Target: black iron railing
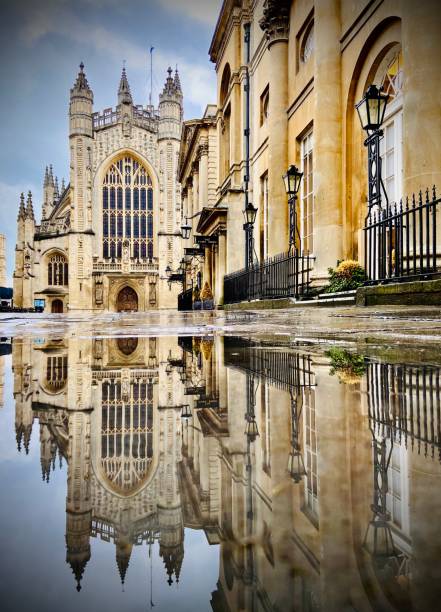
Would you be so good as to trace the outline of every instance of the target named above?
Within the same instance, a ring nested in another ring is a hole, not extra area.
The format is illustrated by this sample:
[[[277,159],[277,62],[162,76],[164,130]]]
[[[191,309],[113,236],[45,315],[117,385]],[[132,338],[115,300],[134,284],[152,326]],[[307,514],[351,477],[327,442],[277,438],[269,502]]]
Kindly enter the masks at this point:
[[[244,301],[290,297],[303,297],[308,294],[310,285],[310,275],[314,258],[309,255],[301,254],[297,252],[279,254],[266,259],[261,262],[227,275],[224,278],[224,303],[229,304]]]
[[[365,234],[365,265],[368,278],[368,284],[374,284],[380,282],[402,281],[428,277],[437,274],[441,274],[441,244],[437,246],[438,237],[437,218],[439,214],[441,198],[437,198],[435,187],[433,189],[394,204],[388,204],[384,209],[371,208],[367,217],[364,230]]]
[[[184,291],[178,295],[178,310],[181,311],[191,311],[192,309],[192,289],[187,289],[189,290]]]
[[[416,366],[396,364],[369,363],[367,374],[367,390],[369,418],[373,432],[380,437],[388,437],[398,443],[404,442],[406,446],[410,443],[411,448],[428,455],[437,456],[441,462],[441,368],[427,365],[423,366]]]

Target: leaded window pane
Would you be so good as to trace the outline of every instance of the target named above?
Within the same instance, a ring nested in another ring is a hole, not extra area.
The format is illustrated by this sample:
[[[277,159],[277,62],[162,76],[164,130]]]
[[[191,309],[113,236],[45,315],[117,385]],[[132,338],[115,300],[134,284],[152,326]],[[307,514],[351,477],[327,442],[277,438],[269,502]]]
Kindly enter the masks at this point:
[[[153,193],[151,177],[143,166],[129,155],[114,162],[107,171],[103,185],[102,199],[103,215],[102,221],[103,233],[103,258],[120,258],[122,254],[122,244],[124,240],[128,240],[130,244],[130,251],[133,258],[153,258]],[[146,218],[146,211],[150,212]]]

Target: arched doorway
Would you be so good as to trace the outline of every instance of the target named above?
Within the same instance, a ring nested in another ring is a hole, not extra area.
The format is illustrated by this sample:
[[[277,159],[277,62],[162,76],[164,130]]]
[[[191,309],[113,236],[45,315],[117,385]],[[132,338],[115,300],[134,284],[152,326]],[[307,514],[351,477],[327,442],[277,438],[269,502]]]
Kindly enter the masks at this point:
[[[62,300],[58,299],[56,299],[52,301],[51,308],[51,312],[54,313],[63,313],[63,304]]]
[[[133,288],[126,286],[119,293],[117,299],[117,311],[119,312],[138,311],[138,298],[137,294]]]

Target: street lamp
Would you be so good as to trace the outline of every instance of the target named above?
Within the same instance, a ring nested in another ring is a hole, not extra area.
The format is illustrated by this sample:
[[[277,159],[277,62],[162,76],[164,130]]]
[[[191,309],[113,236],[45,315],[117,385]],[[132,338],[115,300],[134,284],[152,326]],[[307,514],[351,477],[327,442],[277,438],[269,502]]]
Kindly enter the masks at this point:
[[[245,222],[243,226],[245,233],[246,240],[245,251],[246,267],[247,269],[253,265],[254,240],[253,237],[253,227],[255,222],[258,209],[249,201],[243,212]]]
[[[300,187],[303,174],[295,165],[291,165],[283,177],[285,185],[286,192],[288,196],[289,212],[289,249],[290,251],[295,248],[296,233],[298,234],[296,215],[296,207],[297,195]],[[300,247],[300,237],[299,235],[299,249]]]
[[[388,206],[388,197],[382,179],[382,162],[380,152],[380,141],[383,136],[383,132],[381,126],[383,122],[389,95],[383,92],[382,88],[372,84],[368,88],[362,100],[356,106],[362,129],[366,132],[367,137],[363,144],[368,148],[368,202],[369,210],[376,205],[381,206],[381,192],[382,190]]]
[[[254,442],[259,435],[258,426],[255,417],[255,400],[257,389],[255,389],[254,377],[252,373],[247,373],[247,408],[245,416],[246,425],[245,429],[245,433],[249,442]]]
[[[191,232],[192,226],[189,224],[187,216],[185,219],[185,223],[182,224],[181,227],[182,238],[185,240],[189,239]]]
[[[188,420],[192,415],[190,408],[191,407],[187,404],[185,404],[181,406],[181,418]]]
[[[304,464],[303,456],[300,448],[299,439],[299,421],[300,415],[297,411],[297,399],[294,395],[293,390],[290,391],[291,403],[291,450],[288,459],[288,472],[290,476],[295,483],[299,483],[303,477],[307,474]]]

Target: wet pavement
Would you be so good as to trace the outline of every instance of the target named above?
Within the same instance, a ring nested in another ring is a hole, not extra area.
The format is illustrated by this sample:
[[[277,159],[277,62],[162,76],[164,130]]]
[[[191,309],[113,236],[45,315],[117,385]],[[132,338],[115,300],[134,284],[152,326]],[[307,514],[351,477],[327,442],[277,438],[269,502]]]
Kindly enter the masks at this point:
[[[2,315],[0,321],[0,482],[3,491],[0,509],[0,601],[2,611],[108,610],[250,611],[437,610],[441,595],[441,396],[441,309],[382,307],[215,313],[152,313],[95,317],[88,315]]]

